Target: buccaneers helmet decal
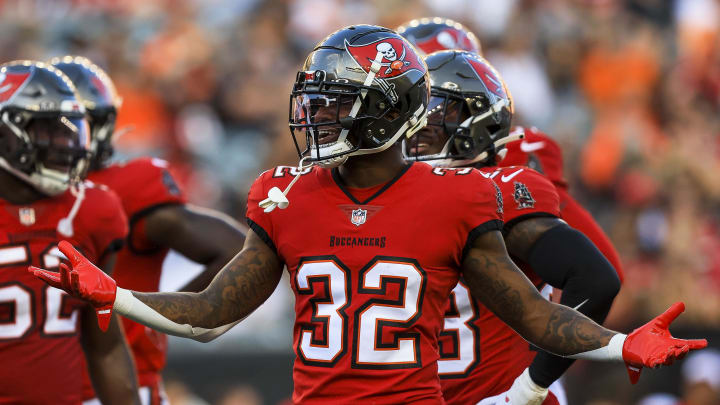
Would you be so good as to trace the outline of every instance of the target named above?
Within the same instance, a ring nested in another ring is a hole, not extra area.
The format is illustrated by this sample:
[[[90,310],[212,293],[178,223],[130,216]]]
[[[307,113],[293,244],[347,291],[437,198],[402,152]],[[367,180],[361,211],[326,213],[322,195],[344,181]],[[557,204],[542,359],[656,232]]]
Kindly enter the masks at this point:
[[[371,65],[378,55],[382,55],[379,61],[381,67],[374,77],[380,79],[388,79],[400,76],[412,69],[416,69],[423,73],[427,72],[425,68],[414,51],[398,38],[389,37],[382,39],[363,45],[352,45],[345,41],[345,48],[366,73],[370,72]]]
[[[505,88],[504,84],[496,70],[484,60],[466,52],[463,56],[471,67],[479,79],[482,80],[488,91],[489,91],[501,99],[508,98],[508,93]]]
[[[30,76],[29,72],[25,73],[0,73],[0,103],[8,101],[22,86],[27,80]]]
[[[421,49],[435,49],[439,50],[452,49],[459,49],[471,51],[475,51],[478,47],[469,40],[467,35],[457,29],[448,27],[436,34],[427,38],[418,38],[416,41],[416,46]]]
[[[461,24],[452,20],[438,17],[431,18],[423,18],[410,21],[398,27],[396,31],[414,45],[423,56],[425,56],[437,51],[457,49],[472,52],[477,54],[481,54],[481,49],[480,44],[476,36],[469,30]]]

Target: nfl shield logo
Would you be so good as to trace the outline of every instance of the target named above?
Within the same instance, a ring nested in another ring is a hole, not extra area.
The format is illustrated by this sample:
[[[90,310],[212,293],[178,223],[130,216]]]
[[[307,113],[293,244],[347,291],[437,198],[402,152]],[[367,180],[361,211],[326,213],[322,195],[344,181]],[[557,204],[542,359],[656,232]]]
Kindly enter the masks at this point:
[[[34,224],[36,220],[34,208],[20,208],[19,213],[19,219],[21,223],[22,224],[26,226],[30,226]]]
[[[354,225],[359,226],[365,223],[367,218],[367,210],[359,208],[354,210],[353,210],[351,214],[351,221]]]

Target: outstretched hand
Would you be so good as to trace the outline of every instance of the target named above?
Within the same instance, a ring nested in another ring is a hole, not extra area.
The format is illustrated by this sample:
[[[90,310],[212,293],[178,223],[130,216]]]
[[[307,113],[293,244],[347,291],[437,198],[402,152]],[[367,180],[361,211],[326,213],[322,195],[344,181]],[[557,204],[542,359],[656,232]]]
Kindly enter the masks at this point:
[[[669,325],[684,311],[685,307],[681,301],[672,305],[667,311],[653,319],[652,321],[633,331],[626,339],[623,346],[623,355],[628,371],[631,383],[635,384],[638,380],[643,367],[658,367],[662,365],[670,365],[676,360],[681,359],[690,351],[705,348],[708,340],[702,339],[675,339],[669,332]]]
[[[94,265],[78,251],[68,241],[62,241],[58,244],[59,250],[70,260],[71,268],[61,262],[58,272],[51,271],[32,266],[28,266],[28,271],[52,286],[65,291],[74,297],[82,299],[92,304],[96,311],[99,326],[103,331],[107,330],[111,317],[117,289],[115,281]]]

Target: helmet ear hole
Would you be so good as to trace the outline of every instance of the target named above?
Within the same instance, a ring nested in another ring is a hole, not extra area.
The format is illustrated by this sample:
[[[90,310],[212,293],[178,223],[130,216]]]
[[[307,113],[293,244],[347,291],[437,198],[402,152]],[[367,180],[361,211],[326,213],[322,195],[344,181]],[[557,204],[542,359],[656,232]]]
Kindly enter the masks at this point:
[[[464,155],[471,154],[475,148],[475,143],[471,136],[456,136],[454,141],[454,145],[456,149],[460,155]]]
[[[15,112],[9,112],[8,118],[11,123],[20,128],[24,128],[25,127],[29,120],[27,117],[22,114]]]

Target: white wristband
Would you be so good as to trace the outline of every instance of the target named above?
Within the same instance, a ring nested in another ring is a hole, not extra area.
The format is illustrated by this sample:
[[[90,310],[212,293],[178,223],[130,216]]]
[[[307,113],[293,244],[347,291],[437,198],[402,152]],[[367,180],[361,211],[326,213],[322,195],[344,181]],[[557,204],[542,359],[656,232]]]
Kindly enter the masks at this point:
[[[576,359],[582,359],[600,361],[623,361],[622,351],[625,340],[627,336],[624,334],[617,334],[612,337],[607,345],[597,349],[566,356],[565,357]]]
[[[208,342],[223,334],[239,322],[238,321],[212,329],[208,329],[199,327],[193,327],[188,324],[180,324],[168,319],[135,297],[130,290],[123,289],[118,287],[113,308],[116,312],[130,319],[166,334],[188,338],[203,342]]]

